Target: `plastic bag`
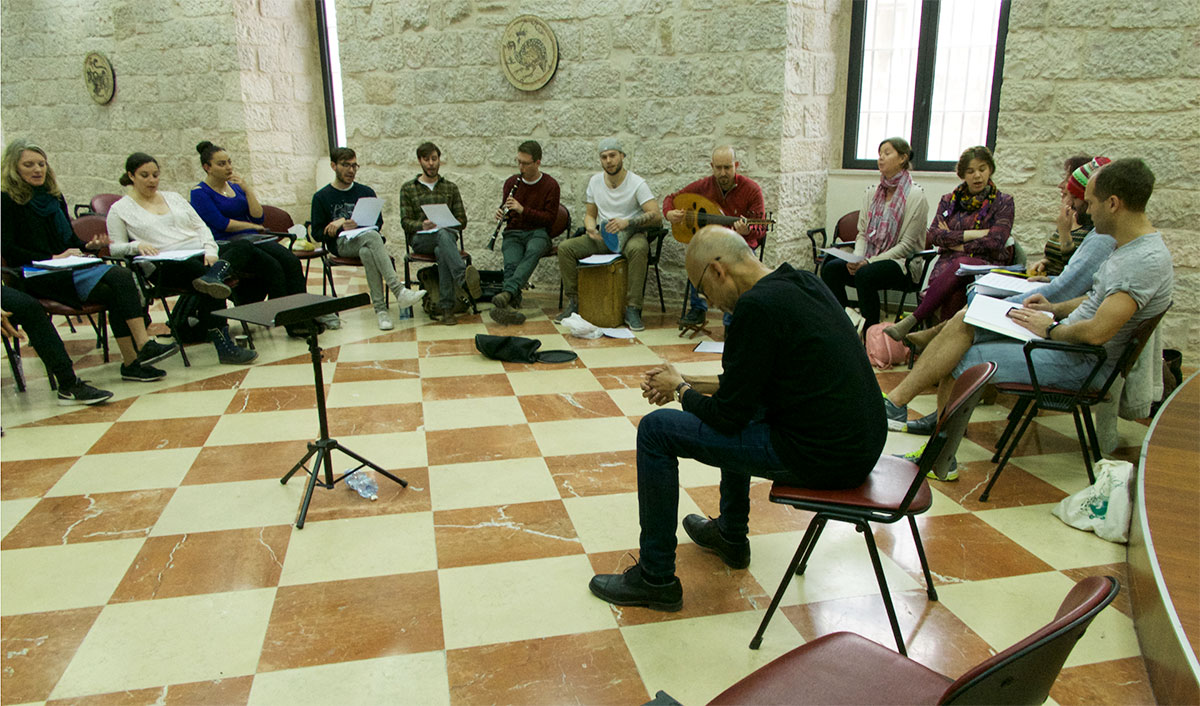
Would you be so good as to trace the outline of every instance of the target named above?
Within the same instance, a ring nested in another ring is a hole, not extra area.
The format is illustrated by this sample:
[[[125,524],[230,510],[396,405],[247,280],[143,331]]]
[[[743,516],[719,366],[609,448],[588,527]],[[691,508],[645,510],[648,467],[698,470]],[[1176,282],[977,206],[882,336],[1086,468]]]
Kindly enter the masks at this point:
[[[600,338],[603,334],[600,328],[588,322],[577,313],[574,313],[562,321],[561,324],[568,328],[569,333],[576,337],[587,339],[593,339]]]
[[[1131,517],[1131,490],[1129,486],[1133,472],[1132,464],[1125,461],[1102,459],[1094,465],[1095,484],[1065,498],[1051,510],[1052,514],[1070,526],[1086,531],[1092,531],[1101,538],[1114,543],[1127,543]]]

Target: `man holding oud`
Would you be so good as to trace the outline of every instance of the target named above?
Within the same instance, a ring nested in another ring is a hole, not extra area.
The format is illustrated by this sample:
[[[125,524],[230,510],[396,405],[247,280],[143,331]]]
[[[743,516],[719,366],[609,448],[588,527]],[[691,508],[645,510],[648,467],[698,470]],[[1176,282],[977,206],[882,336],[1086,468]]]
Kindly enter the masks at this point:
[[[504,202],[496,212],[497,234],[503,229],[502,255],[504,275],[501,292],[493,297],[489,316],[498,323],[519,325],[525,321],[525,316],[519,310],[521,292],[542,256],[549,247],[549,231],[558,215],[560,200],[560,186],[554,178],[540,171],[542,150],[538,142],[530,140],[518,145],[517,162],[519,173],[508,178],[503,186]]]
[[[766,225],[751,225],[748,219],[761,219],[765,211],[761,188],[756,182],[738,173],[739,165],[734,148],[727,145],[715,148],[711,157],[712,176],[703,178],[666,197],[663,204],[663,214],[671,225],[676,238],[684,242],[705,222],[691,223],[686,217],[686,209],[676,207],[676,198],[686,194],[700,196],[716,205],[724,216],[738,218],[728,226],[745,239],[751,250],[756,249],[766,233]],[[694,326],[702,324],[706,318],[707,304],[689,284],[690,308],[679,324]],[[679,201],[693,201],[685,197]],[[717,219],[711,223],[721,224]],[[725,324],[729,323],[727,314]]]
[[[600,141],[598,148],[602,170],[590,179],[586,192],[585,235],[566,240],[558,247],[558,258],[567,304],[554,321],[560,322],[578,311],[578,260],[593,254],[620,252],[628,259],[627,305],[624,318],[629,328],[635,331],[645,330],[641,315],[644,287],[648,264],[649,245],[644,231],[662,222],[657,203],[644,179],[626,169],[624,163],[625,154],[620,142],[614,138],[606,138]],[[606,243],[606,237],[617,245],[615,252]]]

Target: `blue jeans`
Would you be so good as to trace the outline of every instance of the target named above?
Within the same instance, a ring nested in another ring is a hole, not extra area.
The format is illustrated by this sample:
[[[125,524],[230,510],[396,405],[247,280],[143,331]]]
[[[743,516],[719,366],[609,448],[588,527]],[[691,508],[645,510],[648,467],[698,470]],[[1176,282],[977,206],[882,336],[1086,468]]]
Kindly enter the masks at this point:
[[[530,230],[508,230],[504,232],[501,249],[503,257],[503,280],[502,289],[515,297],[528,281],[539,261],[549,248],[549,238],[545,228]]]
[[[646,574],[665,577],[674,575],[679,491],[678,458],[690,458],[720,469],[720,512],[717,523],[723,535],[731,539],[745,538],[748,534],[749,496],[750,478],[754,476],[804,485],[802,476],[786,468],[775,453],[770,438],[770,427],[763,421],[754,421],[734,435],[722,434],[700,420],[696,415],[676,409],[659,409],[643,417],[638,426],[637,457],[640,534],[640,562]]]

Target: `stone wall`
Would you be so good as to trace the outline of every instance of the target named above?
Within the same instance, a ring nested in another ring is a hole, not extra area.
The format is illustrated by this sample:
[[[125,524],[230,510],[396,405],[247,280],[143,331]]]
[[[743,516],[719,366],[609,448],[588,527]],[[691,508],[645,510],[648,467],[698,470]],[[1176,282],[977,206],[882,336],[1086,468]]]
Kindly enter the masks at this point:
[[[1019,0],[1012,3],[998,126],[996,158],[998,183],[1014,195],[1017,206],[1014,233],[1031,252],[1036,252],[1053,228],[1062,160],[1077,152],[1143,158],[1158,177],[1147,211],[1154,224],[1162,231],[1175,260],[1175,305],[1162,324],[1168,345],[1185,350],[1187,363],[1193,366],[1200,351],[1200,225],[1196,217],[1200,195],[1200,8],[1198,0],[1101,0],[1085,3],[1075,0]]]
[[[327,148],[313,4],[304,0],[12,0],[2,0],[0,30],[0,96],[4,141],[28,136],[46,149],[69,203],[85,203],[96,193],[122,193],[117,182],[129,153],[142,150],[157,157],[162,168],[162,188],[185,193],[203,177],[194,145],[206,138],[230,149],[236,166],[257,186],[262,200],[287,209],[302,222],[307,214],[312,191],[312,164]],[[117,91],[112,103],[96,105],[84,88],[81,63],[89,51],[103,52],[115,67]]]
[[[596,145],[601,137],[618,136],[625,144],[628,168],[647,179],[657,199],[710,172],[708,162],[713,145],[732,142],[738,149],[743,172],[761,183],[768,208],[785,217],[773,235],[767,259],[775,263],[792,253],[812,220],[823,220],[833,86],[835,23],[829,19],[849,3],[831,0],[828,11],[823,0],[632,0],[604,2],[585,0],[503,1],[357,0],[337,4],[348,140],[364,166],[359,177],[387,199],[385,218],[396,218],[399,185],[417,174],[415,147],[428,138],[440,146],[445,162],[443,174],[460,185],[471,223],[466,232],[467,247],[482,268],[499,269],[501,257],[483,248],[495,225],[491,215],[501,200],[501,182],[515,171],[515,146],[531,137],[543,144],[543,169],[558,180],[575,225],[582,224],[586,180],[599,169]],[[542,90],[528,94],[510,87],[498,66],[499,40],[506,24],[521,14],[534,14],[546,21],[557,35],[560,59],[557,74]],[[669,238],[663,250],[663,286],[677,302],[683,290],[682,246]],[[534,275],[537,286],[557,287],[557,267],[544,264]]]

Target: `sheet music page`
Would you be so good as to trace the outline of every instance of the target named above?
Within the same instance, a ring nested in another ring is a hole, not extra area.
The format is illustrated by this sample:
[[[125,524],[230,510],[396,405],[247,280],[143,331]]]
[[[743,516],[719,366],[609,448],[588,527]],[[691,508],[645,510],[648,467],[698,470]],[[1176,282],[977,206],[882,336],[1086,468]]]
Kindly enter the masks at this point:
[[[1020,304],[1016,304],[984,295],[976,295],[968,307],[964,317],[966,323],[1023,341],[1027,341],[1042,338],[1008,318],[1007,314],[1011,309],[1020,308]]]
[[[426,204],[421,207],[427,218],[431,221],[439,228],[451,228],[461,226],[461,224],[454,216],[446,204]]]
[[[852,251],[836,248],[824,248],[822,251],[836,258],[849,262],[861,262],[866,260],[867,258],[861,255],[855,255]]]

